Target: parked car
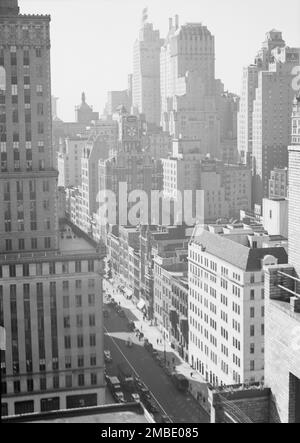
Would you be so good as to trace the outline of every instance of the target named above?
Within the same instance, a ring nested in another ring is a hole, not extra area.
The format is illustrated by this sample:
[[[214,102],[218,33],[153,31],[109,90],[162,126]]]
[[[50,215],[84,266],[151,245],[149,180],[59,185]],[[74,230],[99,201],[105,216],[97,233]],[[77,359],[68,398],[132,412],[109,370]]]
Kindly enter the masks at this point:
[[[134,321],[129,321],[128,324],[128,329],[133,332],[135,331],[135,325]]]
[[[119,403],[125,403],[125,399],[124,394],[122,391],[114,391],[113,394],[114,399]]]
[[[112,361],[111,352],[109,350],[105,350],[104,353],[104,359],[106,363],[111,363]]]
[[[132,393],[131,396],[132,401],[136,402],[140,402],[140,398],[139,394],[135,393]]]
[[[151,400],[152,397],[150,391],[145,387],[144,387],[140,389],[139,390],[140,397],[143,402],[150,400]]]
[[[146,408],[151,413],[158,413],[159,411],[157,406],[156,403],[153,398],[149,398],[151,399],[146,399],[144,402],[144,404]]]

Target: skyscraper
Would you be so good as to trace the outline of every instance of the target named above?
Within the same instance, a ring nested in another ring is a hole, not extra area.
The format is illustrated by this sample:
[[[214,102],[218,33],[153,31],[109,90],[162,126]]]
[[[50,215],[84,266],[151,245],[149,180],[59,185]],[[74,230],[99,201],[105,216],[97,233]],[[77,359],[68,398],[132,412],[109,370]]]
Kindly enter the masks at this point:
[[[253,202],[257,204],[261,204],[262,198],[268,196],[270,173],[276,168],[285,168],[288,163],[288,146],[290,142],[291,134],[291,121],[290,116],[292,112],[293,101],[295,92],[292,86],[293,76],[292,72],[294,67],[299,65],[300,48],[285,47],[277,48],[272,51],[268,70],[263,70],[259,72],[258,79],[258,85],[253,107],[253,160],[252,164],[253,172]]]
[[[215,156],[219,156],[220,134],[220,126],[215,95],[216,90],[215,71],[215,49],[214,38],[208,29],[200,23],[188,23],[179,27],[179,17],[175,15],[175,24],[170,18],[169,32],[161,51],[161,122],[163,129],[170,132],[174,139],[181,139],[188,142],[192,139],[197,145],[198,151],[205,154],[209,153]]]
[[[272,50],[277,47],[279,48],[285,46],[285,42],[282,38],[282,34],[280,31],[272,30],[266,34],[266,38],[255,59],[254,63],[248,66],[243,69],[242,87],[240,103],[238,115],[238,147],[240,159],[242,163],[251,165],[253,137],[253,107],[255,98],[256,90],[258,86],[258,73],[262,70],[268,70]]]
[[[5,351],[1,349],[1,399],[2,415],[8,415],[75,407],[81,405],[96,405],[104,402],[104,377],[102,317],[95,314],[102,311],[101,257],[94,243],[72,226],[57,220],[57,173],[53,164],[51,115],[50,40],[49,25],[51,16],[33,15],[19,15],[18,1],[0,0],[0,142],[1,158],[0,181],[0,326],[4,327],[6,335]]]
[[[159,126],[160,122],[160,51],[163,41],[160,37],[159,29],[154,31],[153,24],[147,22],[147,16],[144,16],[138,39],[135,41],[134,48],[133,73],[132,81],[133,87],[133,107],[137,109],[138,113],[144,114],[147,122],[155,124]]]

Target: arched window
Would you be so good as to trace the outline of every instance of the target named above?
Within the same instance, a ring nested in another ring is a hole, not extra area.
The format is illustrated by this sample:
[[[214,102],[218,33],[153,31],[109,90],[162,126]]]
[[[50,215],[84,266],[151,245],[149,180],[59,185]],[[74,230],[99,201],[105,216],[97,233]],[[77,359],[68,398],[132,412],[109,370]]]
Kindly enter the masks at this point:
[[[0,91],[5,91],[6,89],[6,72],[4,67],[2,66],[0,66]]]

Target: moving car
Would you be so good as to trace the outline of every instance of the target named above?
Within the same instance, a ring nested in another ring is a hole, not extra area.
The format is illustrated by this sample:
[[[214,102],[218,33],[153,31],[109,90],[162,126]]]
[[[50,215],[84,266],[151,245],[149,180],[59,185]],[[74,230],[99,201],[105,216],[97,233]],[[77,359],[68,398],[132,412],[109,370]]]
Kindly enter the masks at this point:
[[[171,377],[173,382],[179,391],[183,392],[187,392],[189,388],[189,382],[187,378],[181,374],[175,373],[173,373]]]
[[[126,363],[122,363],[117,366],[118,370],[118,375],[122,385],[126,391],[133,392],[135,387],[134,379],[133,376],[132,371],[129,366]]]
[[[105,350],[104,353],[104,359],[106,363],[111,363],[112,361],[111,352],[109,350]]]

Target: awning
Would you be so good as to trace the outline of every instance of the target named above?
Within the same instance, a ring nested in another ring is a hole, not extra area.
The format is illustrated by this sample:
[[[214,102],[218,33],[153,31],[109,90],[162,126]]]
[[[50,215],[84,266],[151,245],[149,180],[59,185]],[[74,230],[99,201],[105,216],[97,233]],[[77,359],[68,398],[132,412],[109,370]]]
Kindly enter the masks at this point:
[[[139,310],[143,310],[145,307],[145,302],[144,300],[140,300],[137,305],[137,307]]]

